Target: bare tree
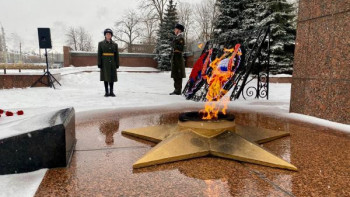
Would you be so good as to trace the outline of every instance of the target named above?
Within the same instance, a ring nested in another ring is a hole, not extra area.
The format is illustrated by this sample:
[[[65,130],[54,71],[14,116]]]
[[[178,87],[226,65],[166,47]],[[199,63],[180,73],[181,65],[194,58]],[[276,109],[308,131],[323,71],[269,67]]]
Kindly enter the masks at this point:
[[[151,45],[155,44],[156,40],[156,34],[158,27],[157,22],[157,18],[156,14],[149,10],[145,10],[142,14],[144,17],[139,21],[141,21],[142,29],[142,36],[144,41],[147,45]]]
[[[79,47],[81,51],[92,51],[93,49],[92,40],[91,35],[87,33],[87,32],[83,27],[79,27],[78,33],[79,35]]]
[[[16,33],[11,33],[10,38],[12,42],[12,48],[15,50],[13,51],[19,52],[20,50],[22,42],[23,43],[22,39],[20,35]]]
[[[187,2],[179,1],[178,8],[178,13],[179,23],[185,26],[186,31],[185,29],[184,36],[186,45],[189,46],[189,39],[192,34],[191,33],[195,30],[193,17],[194,15],[193,9],[193,5]]]
[[[141,36],[140,19],[134,10],[129,10],[124,16],[123,18],[115,23],[115,33],[114,38],[115,38],[119,41],[125,43],[127,46],[129,54],[130,53],[132,53],[132,46],[135,41]]]
[[[204,41],[208,41],[210,39],[214,29],[214,23],[216,19],[218,13],[216,7],[216,0],[202,0],[204,1],[195,5],[195,13],[196,11],[195,19],[198,26],[200,30],[198,36],[198,38]]]
[[[162,24],[163,22],[163,17],[165,10],[166,5],[168,2],[168,0],[140,0],[140,6],[138,6],[142,9],[150,9],[150,11],[155,12],[159,22],[160,23]]]
[[[73,50],[77,51],[78,49],[78,33],[76,29],[77,28],[71,27],[68,29],[68,33],[66,35],[67,39],[66,42]]]
[[[66,35],[67,39],[66,42],[73,50],[78,51],[93,51],[94,49],[91,36],[83,27],[74,28],[76,27],[71,27],[68,29],[68,33]]]

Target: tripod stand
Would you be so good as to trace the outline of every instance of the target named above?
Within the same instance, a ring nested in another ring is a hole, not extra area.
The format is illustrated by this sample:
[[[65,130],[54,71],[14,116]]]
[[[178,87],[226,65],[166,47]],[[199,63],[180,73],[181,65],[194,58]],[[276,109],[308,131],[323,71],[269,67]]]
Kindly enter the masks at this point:
[[[47,69],[45,73],[30,87],[34,87],[37,83],[41,83],[51,88],[53,87],[55,90],[54,82],[57,82],[61,87],[61,85],[55,77],[50,73],[48,64],[47,49],[48,48],[45,48],[45,52],[46,62]],[[49,83],[45,83],[43,80],[43,79],[46,75],[47,77],[47,82]]]

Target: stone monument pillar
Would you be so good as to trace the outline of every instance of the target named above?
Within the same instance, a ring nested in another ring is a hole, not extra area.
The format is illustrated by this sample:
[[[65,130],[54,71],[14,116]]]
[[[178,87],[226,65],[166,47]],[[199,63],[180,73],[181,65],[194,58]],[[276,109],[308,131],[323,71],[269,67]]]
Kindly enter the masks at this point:
[[[290,112],[300,113],[346,124],[350,124],[350,0],[300,0],[297,33],[295,57],[290,106]]]

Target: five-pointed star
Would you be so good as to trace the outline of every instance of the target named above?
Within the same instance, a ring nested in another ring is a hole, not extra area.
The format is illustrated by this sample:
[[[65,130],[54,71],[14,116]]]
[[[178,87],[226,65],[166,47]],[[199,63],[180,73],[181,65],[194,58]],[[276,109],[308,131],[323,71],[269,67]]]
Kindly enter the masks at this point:
[[[133,165],[133,168],[139,168],[159,164],[206,156],[209,155],[230,159],[273,167],[294,170],[298,170],[295,166],[287,162],[261,147],[258,144],[274,140],[289,135],[288,132],[245,126],[236,125],[234,131],[230,130],[225,131],[215,136],[207,137],[202,136],[190,129],[184,129],[175,124],[171,124],[167,125],[162,125],[126,130],[122,132],[124,134],[159,143]]]

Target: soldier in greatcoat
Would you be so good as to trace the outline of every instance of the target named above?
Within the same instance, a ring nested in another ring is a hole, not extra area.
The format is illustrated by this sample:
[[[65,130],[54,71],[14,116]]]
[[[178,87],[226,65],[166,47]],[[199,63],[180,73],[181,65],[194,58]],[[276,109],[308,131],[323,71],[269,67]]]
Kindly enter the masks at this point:
[[[183,55],[185,42],[183,35],[184,30],[184,26],[180,24],[176,24],[174,32],[176,36],[173,42],[173,53],[171,71],[171,78],[173,78],[174,82],[174,86],[175,90],[169,95],[180,95],[182,90],[182,78],[186,78],[185,69],[185,64]]]
[[[115,82],[117,82],[117,70],[119,67],[119,58],[118,45],[112,40],[113,32],[111,29],[106,29],[104,32],[105,39],[98,44],[98,66],[100,69],[100,81],[104,81],[105,91],[105,97],[115,97],[114,90],[113,91],[114,83]],[[109,84],[109,88],[108,90],[108,86]]]

